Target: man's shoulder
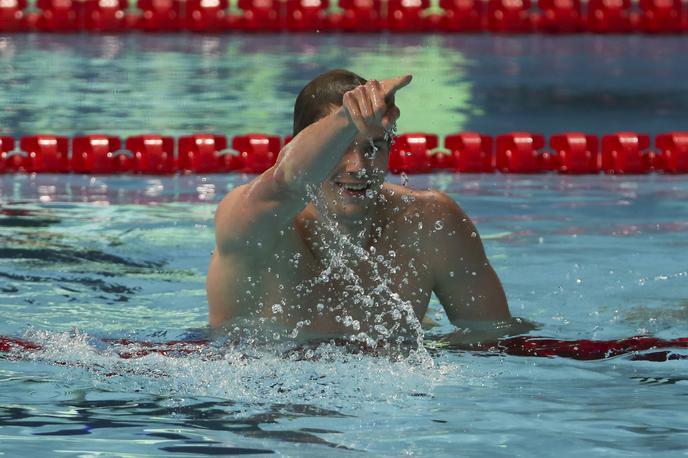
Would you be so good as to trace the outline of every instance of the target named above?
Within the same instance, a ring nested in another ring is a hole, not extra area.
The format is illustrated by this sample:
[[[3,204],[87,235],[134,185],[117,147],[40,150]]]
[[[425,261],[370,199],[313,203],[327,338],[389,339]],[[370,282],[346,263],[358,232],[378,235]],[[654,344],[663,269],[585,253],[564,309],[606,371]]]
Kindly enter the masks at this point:
[[[418,214],[427,217],[435,216],[439,214],[454,213],[463,213],[455,200],[450,196],[442,191],[431,189],[416,189],[404,186],[387,183],[385,185],[388,194],[392,196],[392,203],[408,210],[423,211]]]

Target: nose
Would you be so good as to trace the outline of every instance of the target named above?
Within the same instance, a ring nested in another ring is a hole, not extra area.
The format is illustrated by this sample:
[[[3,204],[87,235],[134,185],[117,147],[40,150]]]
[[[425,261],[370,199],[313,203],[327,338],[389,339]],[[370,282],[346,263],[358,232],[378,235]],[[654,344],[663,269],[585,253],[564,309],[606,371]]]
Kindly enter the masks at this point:
[[[345,172],[360,178],[366,175],[367,169],[371,165],[369,160],[364,153],[364,149],[357,146],[352,147],[345,154],[344,158],[345,166]]]

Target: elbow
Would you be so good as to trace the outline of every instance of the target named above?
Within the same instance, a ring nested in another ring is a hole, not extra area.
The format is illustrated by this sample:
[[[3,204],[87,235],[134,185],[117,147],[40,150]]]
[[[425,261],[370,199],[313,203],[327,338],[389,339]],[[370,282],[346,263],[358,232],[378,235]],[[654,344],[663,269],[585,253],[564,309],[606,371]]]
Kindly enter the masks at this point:
[[[300,196],[304,195],[306,186],[302,179],[302,174],[296,170],[292,170],[282,161],[278,161],[267,173],[271,182],[273,191],[277,195],[283,195],[287,194],[296,196]]]

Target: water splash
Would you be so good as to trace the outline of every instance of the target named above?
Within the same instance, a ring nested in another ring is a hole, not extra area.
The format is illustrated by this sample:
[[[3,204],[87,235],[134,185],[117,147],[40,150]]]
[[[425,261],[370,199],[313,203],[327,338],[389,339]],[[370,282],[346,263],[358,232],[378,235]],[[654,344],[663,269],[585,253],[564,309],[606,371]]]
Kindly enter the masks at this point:
[[[200,346],[190,354],[180,353],[172,354],[150,353],[140,356],[130,356],[149,347],[143,341],[124,344],[108,343],[76,330],[63,333],[29,330],[24,337],[41,346],[40,350],[27,353],[23,359],[76,369],[65,376],[73,376],[74,380],[62,380],[68,383],[84,382],[83,371],[89,373],[96,387],[108,390],[154,394],[168,396],[206,396],[228,399],[244,404],[289,403],[301,402],[325,408],[340,408],[345,405],[352,408],[368,403],[390,403],[403,402],[414,396],[427,395],[448,376],[457,372],[458,365],[442,365],[429,372],[423,360],[419,360],[418,353],[402,359],[381,358],[370,354],[352,352],[341,346],[327,343],[314,347],[293,348],[285,352],[276,351],[274,347],[236,346],[219,341]]]
[[[404,300],[394,291],[391,276],[399,271],[400,267],[394,265],[395,252],[391,251],[385,255],[377,252],[374,244],[366,249],[361,242],[366,237],[352,237],[341,230],[335,214],[327,208],[322,191],[316,187],[309,187],[308,196],[322,217],[319,226],[323,232],[320,242],[324,245],[322,250],[324,267],[322,272],[304,286],[310,288],[318,283],[326,283],[333,277],[340,279],[347,284],[343,296],[349,299],[348,303],[364,311],[369,322],[365,332],[358,332],[362,325],[342,303],[334,305],[341,309],[339,322],[350,328],[352,332],[348,337],[351,341],[364,343],[372,348],[382,348],[389,350],[405,348],[403,352],[407,353],[409,340],[415,344],[412,353],[416,353],[426,365],[432,365],[432,360],[425,351],[423,345],[423,330],[410,302]],[[363,264],[371,271],[371,279],[375,286],[366,290],[363,280],[354,268],[358,264]]]

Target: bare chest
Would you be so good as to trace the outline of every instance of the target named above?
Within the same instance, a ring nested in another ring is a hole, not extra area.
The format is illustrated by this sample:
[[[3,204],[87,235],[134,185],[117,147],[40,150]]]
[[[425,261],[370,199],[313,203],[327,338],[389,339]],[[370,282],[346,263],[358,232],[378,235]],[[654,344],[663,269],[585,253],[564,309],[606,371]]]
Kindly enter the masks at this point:
[[[290,326],[300,326],[320,331],[337,333],[366,330],[382,323],[401,318],[405,315],[415,315],[419,320],[424,315],[430,298],[432,286],[432,276],[429,268],[412,244],[404,246],[384,240],[364,250],[357,250],[350,247],[330,247],[327,256],[315,251],[297,234],[291,234],[273,254],[271,259],[266,261],[257,279],[251,299],[258,307],[259,316]]]

